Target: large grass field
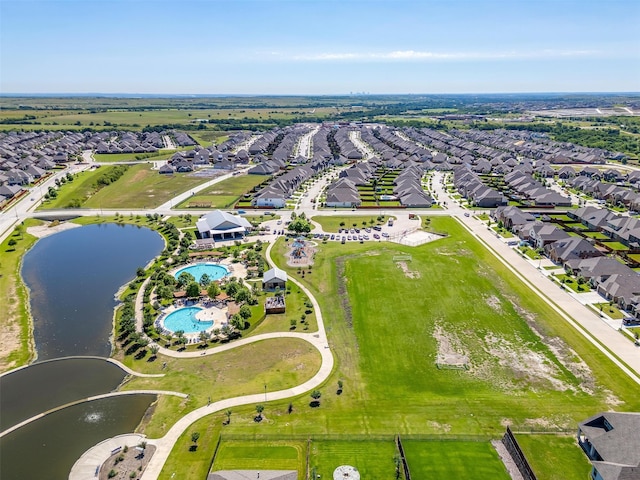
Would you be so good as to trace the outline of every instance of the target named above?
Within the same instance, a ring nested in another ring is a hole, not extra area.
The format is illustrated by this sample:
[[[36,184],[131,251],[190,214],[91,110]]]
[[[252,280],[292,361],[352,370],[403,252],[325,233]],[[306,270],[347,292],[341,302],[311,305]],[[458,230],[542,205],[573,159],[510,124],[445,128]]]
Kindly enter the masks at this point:
[[[640,406],[636,385],[517,279],[453,219],[433,217],[431,223],[436,230],[449,232],[449,237],[415,248],[390,244],[320,245],[312,273],[303,279],[280,259],[279,266],[308,286],[321,305],[332,350],[337,361],[333,374],[321,389],[321,407],[310,408],[308,394],[286,401],[266,404],[269,422],[253,423],[251,409],[239,409],[224,432],[239,436],[342,435],[348,444],[354,436],[415,435],[474,435],[478,439],[501,438],[506,422],[536,431],[559,430],[573,431],[579,421],[601,410],[637,411]],[[468,354],[468,370],[437,369],[436,356],[448,343],[449,349]],[[499,470],[486,443],[474,454],[476,469]],[[461,461],[442,464],[442,478],[461,478]],[[393,256],[404,253],[413,255],[404,272],[393,263]],[[274,256],[281,259],[287,249],[281,239],[274,247]],[[210,422],[220,422],[218,417],[200,419],[197,428],[206,429]],[[173,455],[161,478],[168,478],[176,464]],[[179,450],[190,442],[186,433],[175,448]],[[341,394],[337,392],[337,380],[344,382]],[[473,448],[461,445],[461,453]]]
[[[412,478],[421,479],[444,480],[457,479],[494,480],[507,480],[511,478],[492,445],[487,441],[459,441],[446,440],[442,441],[402,440],[406,458]]]
[[[101,190],[86,201],[84,206],[88,208],[150,208],[158,206],[168,201],[172,198],[211,179],[193,176],[188,173],[178,173],[171,175],[161,175],[148,164],[133,165],[119,180]]]
[[[202,191],[186,200],[175,208],[187,208],[193,204],[209,204],[211,208],[230,208],[246,193],[250,192],[252,188],[260,184],[270,177],[262,175],[237,175],[222,181]]]
[[[99,189],[95,186],[97,179],[109,169],[116,168],[112,166],[105,166],[92,170],[76,174],[73,181],[63,184],[58,190],[58,194],[56,198],[44,202],[39,208],[46,209],[71,208],[76,202],[80,206],[86,208],[153,208],[188,190],[211,179],[193,176],[188,173],[177,173],[173,175],[161,175],[147,163],[133,165],[116,181]]]

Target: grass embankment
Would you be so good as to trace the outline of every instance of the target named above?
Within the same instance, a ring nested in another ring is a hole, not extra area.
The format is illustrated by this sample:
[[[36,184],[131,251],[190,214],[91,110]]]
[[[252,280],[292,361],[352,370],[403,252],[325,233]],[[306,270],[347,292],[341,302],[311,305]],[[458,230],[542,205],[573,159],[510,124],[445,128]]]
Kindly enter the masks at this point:
[[[612,400],[617,400],[616,410],[633,411],[640,408],[636,385],[531,291],[454,220],[447,218],[431,218],[433,228],[450,233],[449,237],[414,248],[390,244],[320,245],[311,274],[302,278],[281,260],[287,248],[280,239],[273,250],[279,266],[304,283],[320,302],[336,364],[333,374],[321,389],[321,407],[311,409],[308,394],[285,401],[265,404],[268,422],[255,423],[250,409],[238,409],[230,425],[224,427],[225,435],[250,438],[268,434],[284,440],[287,436],[344,435],[345,442],[357,435],[402,435],[405,442],[414,436],[441,435],[443,439],[464,435],[484,441],[502,436],[505,421],[539,430],[556,429],[574,430],[577,422],[599,411],[613,408]],[[468,355],[469,370],[437,369],[436,356],[445,339],[455,349]],[[479,454],[475,469],[495,469],[495,458]],[[393,263],[393,255],[412,254],[413,261],[406,264],[407,273]],[[177,464],[172,454],[161,478],[168,478]],[[219,416],[198,421],[199,430],[220,421]],[[190,443],[187,431],[176,447],[176,456]],[[531,329],[530,324],[554,346],[553,350]],[[200,478],[207,472],[186,473],[186,478]],[[461,472],[453,461],[447,475]],[[343,390],[338,395],[337,380],[343,381]],[[588,370],[580,374],[583,361]],[[290,401],[293,411],[287,414]]]
[[[0,246],[1,255],[0,268],[0,296],[3,300],[0,304],[0,373],[28,364],[32,360],[35,353],[32,336],[32,327],[27,288],[22,279],[20,271],[24,254],[35,244],[37,238],[25,232],[26,227],[41,224],[36,220],[27,220],[18,227]]]
[[[176,208],[188,208],[197,205],[210,205],[206,208],[231,208],[244,194],[249,193],[252,189],[266,180],[271,177],[264,175],[253,175],[245,174],[231,177],[216,184],[202,191],[179,204]]]

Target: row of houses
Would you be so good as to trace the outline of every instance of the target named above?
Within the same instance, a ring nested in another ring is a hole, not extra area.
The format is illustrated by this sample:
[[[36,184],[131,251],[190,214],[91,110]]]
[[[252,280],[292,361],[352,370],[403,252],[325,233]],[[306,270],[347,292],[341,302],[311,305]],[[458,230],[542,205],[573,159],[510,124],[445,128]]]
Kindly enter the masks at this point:
[[[541,250],[555,263],[563,266],[567,272],[584,279],[601,295],[609,301],[613,301],[623,310],[640,319],[640,274],[614,258],[606,255],[606,250],[599,248],[585,238],[571,236],[551,223],[540,221],[532,215],[513,206],[503,206],[495,209],[491,214],[492,218],[517,234],[521,240],[527,242],[534,248]],[[567,213],[572,219],[583,222],[588,228],[612,235],[613,230],[617,233],[622,229],[621,225],[631,228],[629,236],[637,240],[640,235],[640,221],[627,217],[620,217],[606,210],[588,206]]]
[[[98,132],[89,141],[95,142],[93,148],[97,154],[139,153],[155,152],[165,147],[162,135],[158,132]]]

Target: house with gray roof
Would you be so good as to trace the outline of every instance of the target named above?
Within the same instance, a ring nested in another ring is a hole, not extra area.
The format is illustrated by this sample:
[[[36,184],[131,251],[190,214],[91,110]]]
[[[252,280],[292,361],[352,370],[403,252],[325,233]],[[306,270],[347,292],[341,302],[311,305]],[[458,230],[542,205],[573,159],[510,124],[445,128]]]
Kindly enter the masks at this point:
[[[591,462],[592,466],[590,478],[594,480],[640,480],[640,417],[640,413],[602,412],[580,423],[577,435],[578,443]]]
[[[545,246],[545,252],[547,255],[554,263],[563,265],[569,260],[578,258],[581,259],[602,256],[603,254],[594,246],[586,240],[580,237],[570,237],[568,238],[556,241]]]
[[[288,279],[286,272],[276,267],[274,267],[264,273],[262,283],[263,290],[274,290],[277,288],[284,290],[286,287],[286,283]]]

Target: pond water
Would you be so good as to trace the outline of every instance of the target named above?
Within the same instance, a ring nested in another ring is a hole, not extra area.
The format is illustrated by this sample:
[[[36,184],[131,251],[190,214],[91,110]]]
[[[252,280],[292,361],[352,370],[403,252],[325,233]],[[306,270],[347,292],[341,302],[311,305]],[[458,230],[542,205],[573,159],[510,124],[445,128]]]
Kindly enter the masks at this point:
[[[31,308],[34,319],[34,335],[39,363],[0,377],[1,431],[44,411],[60,407],[67,403],[114,390],[126,375],[120,368],[102,359],[88,358],[62,359],[46,362],[61,357],[89,355],[110,356],[113,310],[116,304],[115,294],[120,287],[134,278],[138,267],[143,267],[164,249],[163,237],[150,229],[112,224],[101,224],[68,230],[39,240],[24,257],[22,275],[30,291]],[[118,434],[133,432],[156,395],[141,394],[121,396],[86,402],[56,411],[18,429],[0,439],[0,469],[3,478],[35,478],[66,479],[72,466],[82,453],[100,441]]]
[[[150,404],[155,400],[156,395],[127,395],[119,397],[112,397],[83,403],[60,410],[22,427],[0,439],[0,465],[3,479],[32,479],[67,480],[72,466],[86,450],[103,440],[121,434],[133,432]]]
[[[38,414],[81,399],[113,391],[123,380],[126,374],[120,367],[104,359],[94,358],[67,358],[38,363],[0,377],[0,431],[3,431],[21,422]]]
[[[112,332],[113,307],[117,304],[114,296],[118,289],[135,277],[136,269],[144,266],[163,250],[164,244],[161,235],[149,229],[126,225],[100,224],[67,230],[39,240],[24,258],[22,275],[30,291],[31,307],[34,320],[34,336],[39,361],[75,355],[86,355],[109,356],[111,351],[110,336]]]

